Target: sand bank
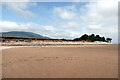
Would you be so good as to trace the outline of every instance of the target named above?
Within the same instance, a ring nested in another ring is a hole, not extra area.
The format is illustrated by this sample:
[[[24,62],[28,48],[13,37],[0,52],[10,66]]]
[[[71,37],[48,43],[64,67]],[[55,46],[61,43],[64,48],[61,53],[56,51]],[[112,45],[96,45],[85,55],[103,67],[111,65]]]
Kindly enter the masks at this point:
[[[118,76],[118,50],[117,45],[85,45],[83,46],[65,46],[63,47],[59,46],[55,47],[57,46],[35,47],[26,47],[16,48],[6,49],[2,51],[3,59],[3,70],[2,74],[3,73],[2,77],[5,78],[117,78]]]

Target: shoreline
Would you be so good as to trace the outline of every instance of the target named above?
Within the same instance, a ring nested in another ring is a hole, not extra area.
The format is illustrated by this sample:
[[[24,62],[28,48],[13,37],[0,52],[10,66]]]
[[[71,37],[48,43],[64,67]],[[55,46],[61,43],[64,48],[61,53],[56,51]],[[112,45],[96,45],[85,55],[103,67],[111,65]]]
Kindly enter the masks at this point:
[[[111,46],[115,45],[118,46],[118,44],[84,44],[80,45],[48,45],[34,46],[1,46],[0,44],[0,50],[2,50],[14,48],[22,48],[29,47],[27,48],[32,47],[103,47],[113,45]]]
[[[103,42],[45,42],[42,41],[38,42],[4,42],[0,43],[0,45],[5,46],[50,46],[63,45],[102,45],[111,44],[113,43]]]

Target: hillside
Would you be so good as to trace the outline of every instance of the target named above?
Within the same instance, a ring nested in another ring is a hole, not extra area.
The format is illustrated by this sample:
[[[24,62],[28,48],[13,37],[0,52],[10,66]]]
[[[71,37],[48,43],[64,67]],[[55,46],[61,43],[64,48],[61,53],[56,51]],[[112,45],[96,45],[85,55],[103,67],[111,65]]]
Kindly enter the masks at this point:
[[[10,32],[1,32],[0,35],[2,35],[4,37],[18,37],[31,38],[50,38],[45,36],[44,36],[34,33],[30,32],[18,31],[12,31]]]

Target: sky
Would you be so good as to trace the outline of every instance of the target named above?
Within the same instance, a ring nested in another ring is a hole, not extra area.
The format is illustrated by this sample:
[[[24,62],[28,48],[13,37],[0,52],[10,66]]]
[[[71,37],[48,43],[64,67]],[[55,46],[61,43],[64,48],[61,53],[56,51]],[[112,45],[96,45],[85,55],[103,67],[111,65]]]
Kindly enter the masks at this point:
[[[63,39],[61,38],[69,39],[73,39],[77,37],[79,37],[84,34],[89,34],[87,35],[94,34],[111,38],[113,43],[117,43],[118,41],[118,1],[112,0],[108,2],[109,1],[102,1],[98,0],[93,2],[87,1],[83,2],[85,1],[79,2],[81,1],[75,2],[31,2],[30,1],[24,2],[4,2],[0,3],[3,6],[0,6],[0,9],[2,9],[2,15],[0,12],[1,17],[0,15],[0,32],[17,31],[23,31],[32,32],[45,36],[52,38],[56,38]]]

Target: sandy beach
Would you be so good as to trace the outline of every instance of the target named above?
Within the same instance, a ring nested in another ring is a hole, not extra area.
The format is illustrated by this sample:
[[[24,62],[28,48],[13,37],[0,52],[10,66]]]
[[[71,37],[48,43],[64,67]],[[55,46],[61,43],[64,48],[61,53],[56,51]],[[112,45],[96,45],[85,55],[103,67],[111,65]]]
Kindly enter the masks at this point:
[[[117,78],[118,76],[118,49],[117,45],[82,45],[78,46],[54,46],[32,47],[23,47],[4,49],[2,51],[2,77],[5,78]]]

